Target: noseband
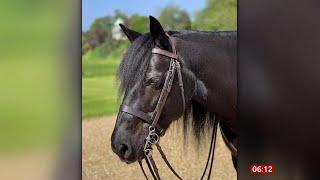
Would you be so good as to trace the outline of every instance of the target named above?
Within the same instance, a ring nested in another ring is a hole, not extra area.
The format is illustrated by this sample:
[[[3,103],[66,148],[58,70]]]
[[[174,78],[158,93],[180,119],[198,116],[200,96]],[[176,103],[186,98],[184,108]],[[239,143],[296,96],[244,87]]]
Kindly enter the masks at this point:
[[[186,107],[183,83],[181,69],[181,61],[179,60],[175,46],[173,42],[173,37],[167,34],[173,53],[159,48],[152,48],[152,54],[158,54],[170,58],[170,65],[166,76],[165,81],[158,100],[155,108],[151,115],[140,110],[122,104],[119,111],[132,115],[139,118],[144,122],[150,125],[148,135],[145,140],[144,151],[145,158],[150,171],[154,179],[159,180],[160,178],[156,165],[152,157],[152,145],[156,145],[157,148],[161,155],[161,156],[171,171],[175,174],[178,179],[182,179],[176,172],[171,165],[167,159],[159,143],[160,136],[164,136],[164,130],[158,123],[158,121],[169,94],[171,90],[174,79],[176,71],[177,72],[182,101],[183,102],[182,107],[184,112]],[[203,178],[207,170],[209,159],[211,156],[211,166],[209,171],[208,180],[210,176],[212,165],[214,148],[216,135],[217,124],[214,117],[214,125],[212,137],[209,154],[205,169],[201,178]],[[141,161],[139,161],[140,166],[144,175],[148,179],[146,174],[143,168]]]

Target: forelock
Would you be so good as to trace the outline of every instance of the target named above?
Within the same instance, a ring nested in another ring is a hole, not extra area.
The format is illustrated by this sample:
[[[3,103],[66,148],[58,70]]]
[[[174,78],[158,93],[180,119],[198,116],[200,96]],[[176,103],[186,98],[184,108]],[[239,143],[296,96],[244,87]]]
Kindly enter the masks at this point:
[[[136,39],[131,45],[124,55],[119,67],[117,75],[120,82],[120,93],[123,94],[129,89],[133,88],[134,85],[138,83],[138,85],[142,83],[145,75],[148,68],[149,62],[151,58],[151,52],[154,45],[153,41],[150,34],[149,33],[144,35],[143,35]]]

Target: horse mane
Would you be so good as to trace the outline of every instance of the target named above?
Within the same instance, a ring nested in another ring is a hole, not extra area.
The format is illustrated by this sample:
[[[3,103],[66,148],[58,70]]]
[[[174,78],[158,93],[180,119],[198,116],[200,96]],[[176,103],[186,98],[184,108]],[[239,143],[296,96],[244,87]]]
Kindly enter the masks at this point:
[[[132,43],[130,47],[124,55],[122,60],[119,66],[117,74],[118,80],[120,82],[120,86],[119,91],[120,95],[125,95],[126,91],[129,90],[138,84],[139,86],[143,85],[144,78],[147,71],[152,54],[151,50],[154,46],[154,42],[149,32],[139,37]],[[206,130],[210,129],[213,125],[212,118],[210,114],[207,109],[202,106],[198,103],[190,98],[186,98],[186,102],[187,106],[182,119],[184,136],[185,141],[190,128],[189,126],[192,126],[192,133],[195,138],[199,143],[202,138],[201,137],[205,134]],[[169,34],[172,35],[184,34],[186,32],[169,31]]]
[[[127,90],[133,88],[137,83],[141,85],[142,83],[148,68],[149,62],[151,58],[152,53],[151,50],[154,46],[154,43],[149,32],[146,34],[139,37],[133,42],[124,55],[122,60],[119,66],[117,74],[118,79],[120,82],[120,94],[124,94]]]

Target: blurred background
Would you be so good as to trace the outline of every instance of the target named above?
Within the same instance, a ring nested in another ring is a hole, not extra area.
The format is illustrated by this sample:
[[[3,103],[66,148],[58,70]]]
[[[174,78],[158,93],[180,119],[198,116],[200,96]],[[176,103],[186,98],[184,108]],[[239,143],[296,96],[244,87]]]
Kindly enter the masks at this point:
[[[82,0],[82,120],[82,179],[144,179],[137,163],[128,165],[122,162],[112,151],[110,145],[110,139],[114,126],[119,106],[118,86],[116,76],[117,69],[123,54],[130,45],[128,40],[119,27],[120,23],[132,29],[141,33],[149,32],[149,15],[155,16],[166,30],[185,30],[208,31],[233,31],[237,29],[237,0],[169,0],[159,1],[139,0],[135,1],[127,0],[108,1],[96,0]],[[161,143],[169,159],[185,179],[199,179],[205,163],[209,143],[204,143],[200,148],[190,139],[189,145],[183,144],[182,131],[178,124],[174,124],[166,134]],[[220,179],[236,179],[236,173],[233,167],[230,153],[219,136],[218,141],[213,173],[213,177]],[[174,179],[174,175],[167,169],[156,152],[155,159],[159,167],[162,178],[167,179]]]
[[[71,145],[80,144],[80,114],[76,122],[76,113],[80,111],[80,75],[75,79],[76,66],[69,66],[73,64],[78,64],[80,72],[81,55],[80,46],[81,30],[79,19],[81,15],[80,10],[81,4],[76,1],[64,1],[34,0],[30,1],[14,0],[5,0],[0,2],[0,18],[1,22],[0,35],[0,138],[0,179],[29,179],[36,180],[51,179],[58,174],[62,174],[58,167],[60,166],[61,155],[71,149]],[[72,154],[79,157],[81,150],[77,147]],[[78,131],[78,137],[69,138],[70,134]],[[79,129],[77,131],[71,130],[71,126]],[[63,170],[72,172],[71,168]],[[69,142],[68,146],[61,146]],[[75,89],[79,89],[77,94]]]

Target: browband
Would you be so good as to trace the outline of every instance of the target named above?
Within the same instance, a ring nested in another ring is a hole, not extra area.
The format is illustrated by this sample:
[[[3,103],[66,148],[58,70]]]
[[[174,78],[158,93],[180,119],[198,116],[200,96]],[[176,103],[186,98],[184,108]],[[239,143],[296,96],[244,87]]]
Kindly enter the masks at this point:
[[[154,48],[152,49],[152,53],[163,55],[174,59],[178,60],[178,57],[177,52],[175,46],[175,42],[176,40],[167,33],[166,32],[166,36],[167,36],[169,41],[171,45],[172,51],[174,52],[170,52],[159,48]]]
[[[174,53],[168,51],[158,48],[153,48],[152,51],[152,53],[163,55],[177,60],[178,59],[178,55]]]

